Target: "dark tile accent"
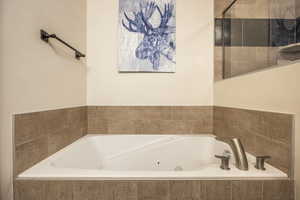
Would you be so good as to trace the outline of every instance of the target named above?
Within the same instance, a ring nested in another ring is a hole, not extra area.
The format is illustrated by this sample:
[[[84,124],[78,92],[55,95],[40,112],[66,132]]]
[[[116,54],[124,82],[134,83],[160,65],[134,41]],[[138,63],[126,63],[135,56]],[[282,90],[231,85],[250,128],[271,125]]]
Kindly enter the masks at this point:
[[[274,47],[283,46],[294,43],[300,40],[299,31],[299,25],[297,25],[297,30],[295,25],[299,23],[300,18],[296,19],[241,19],[235,18],[233,19],[227,18],[223,19],[224,27],[223,31],[224,31],[225,46],[233,46],[256,47]],[[215,18],[215,46],[223,46],[222,37],[222,18]]]
[[[222,36],[222,19],[219,19],[215,18],[215,30],[214,28],[215,34],[215,46],[222,46],[223,41]]]
[[[245,36],[243,35],[244,29],[244,23],[242,19],[225,19],[227,20],[230,27],[228,31],[225,27],[226,34],[227,33],[229,35],[230,41],[229,46],[237,46],[244,45],[243,37]],[[225,44],[227,44],[226,42]]]
[[[299,16],[296,20],[296,41],[297,43],[300,42],[300,18]]]
[[[273,19],[271,20],[270,21],[270,36],[271,46],[283,46],[295,43],[296,41],[296,21],[292,19]]]
[[[244,19],[243,22],[243,46],[269,46],[269,35],[270,37],[269,29],[270,25],[269,24],[269,20],[265,19]],[[238,46],[236,45],[231,45],[234,46]]]

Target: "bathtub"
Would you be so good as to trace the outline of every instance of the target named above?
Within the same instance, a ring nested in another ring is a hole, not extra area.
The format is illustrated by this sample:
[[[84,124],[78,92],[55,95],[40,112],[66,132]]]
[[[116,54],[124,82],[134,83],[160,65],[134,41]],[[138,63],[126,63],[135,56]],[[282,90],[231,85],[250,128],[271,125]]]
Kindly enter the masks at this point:
[[[256,160],[252,155],[247,153],[249,164],[249,171],[241,171],[234,166],[234,159],[231,157],[230,166],[231,170],[224,170],[220,169],[220,160],[214,157],[216,155],[222,155],[225,150],[231,152],[229,145],[219,141],[212,135],[199,135],[195,136],[185,135],[87,135],[18,175],[17,179],[27,179],[84,180],[151,180],[156,179],[160,180],[187,179],[238,179],[287,178],[287,174],[266,163],[266,171],[257,170],[254,166]]]

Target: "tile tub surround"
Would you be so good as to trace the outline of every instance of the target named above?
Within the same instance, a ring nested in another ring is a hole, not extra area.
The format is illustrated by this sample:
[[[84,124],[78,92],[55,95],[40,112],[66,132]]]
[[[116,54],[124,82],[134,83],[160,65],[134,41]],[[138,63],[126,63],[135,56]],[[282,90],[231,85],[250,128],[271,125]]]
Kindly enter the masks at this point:
[[[223,107],[214,107],[214,134],[221,138],[220,139],[228,137],[237,137],[241,139],[247,152],[257,156],[262,155],[270,155],[272,158],[267,162],[285,172],[290,176],[292,175],[292,146],[293,124],[293,115],[252,110]]]
[[[293,200],[293,182],[288,180],[242,180],[238,181],[212,180],[198,180],[174,181],[170,180],[160,181],[33,181],[22,181],[18,180],[14,182],[15,190],[14,195],[16,200],[88,200],[116,200],[120,199],[133,200],[186,200],[190,199],[197,200]]]
[[[19,173],[23,171],[49,156],[83,136],[86,132],[87,122],[86,111],[86,107],[77,107],[73,108],[69,108],[54,110],[14,115],[14,172],[15,176]]]
[[[91,134],[166,134],[192,134],[213,133],[213,106],[88,106],[87,112],[88,120],[88,133]]]

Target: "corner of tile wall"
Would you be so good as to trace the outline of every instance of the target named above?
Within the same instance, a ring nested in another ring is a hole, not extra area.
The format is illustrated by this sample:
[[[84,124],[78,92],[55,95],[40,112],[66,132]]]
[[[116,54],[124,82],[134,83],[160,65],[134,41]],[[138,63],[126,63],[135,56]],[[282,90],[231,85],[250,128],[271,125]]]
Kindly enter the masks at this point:
[[[53,110],[30,113],[18,114],[14,115],[13,129],[14,131],[13,135],[14,155],[13,154],[14,162],[14,177],[21,172],[29,168],[35,164],[56,152],[78,139],[86,134],[87,124],[86,106],[82,106],[80,107],[76,107]]]
[[[256,156],[267,155],[273,157],[267,162],[270,164],[283,171],[292,177],[293,173],[293,159],[292,150],[293,152],[292,142],[294,126],[294,116],[290,114],[277,113],[271,112],[225,107],[214,106],[214,120],[213,124],[214,130],[214,134],[218,137],[222,138],[231,137],[235,137],[240,138],[245,147],[246,151]]]

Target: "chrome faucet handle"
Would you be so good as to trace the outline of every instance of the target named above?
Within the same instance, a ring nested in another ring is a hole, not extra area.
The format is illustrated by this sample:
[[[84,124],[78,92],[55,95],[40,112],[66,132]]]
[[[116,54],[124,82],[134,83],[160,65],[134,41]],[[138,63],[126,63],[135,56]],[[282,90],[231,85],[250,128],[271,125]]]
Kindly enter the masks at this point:
[[[230,170],[229,165],[230,156],[229,155],[225,156],[215,155],[215,157],[221,159],[221,163],[220,168],[224,170]]]
[[[256,163],[255,168],[261,170],[266,170],[266,167],[265,169],[264,164],[266,160],[271,158],[271,156],[257,156],[256,159]]]

